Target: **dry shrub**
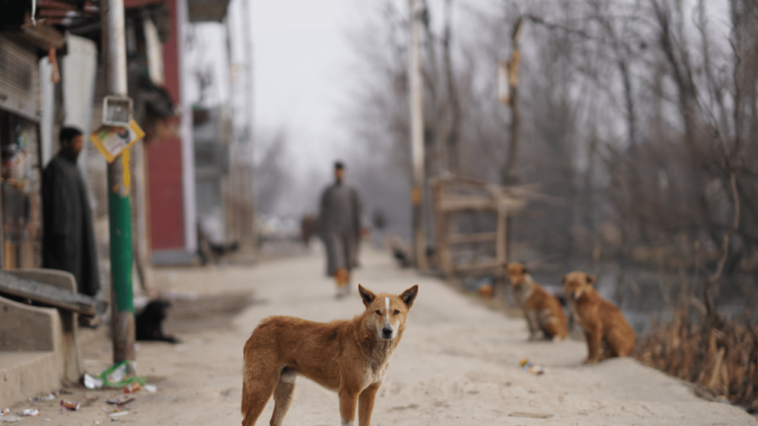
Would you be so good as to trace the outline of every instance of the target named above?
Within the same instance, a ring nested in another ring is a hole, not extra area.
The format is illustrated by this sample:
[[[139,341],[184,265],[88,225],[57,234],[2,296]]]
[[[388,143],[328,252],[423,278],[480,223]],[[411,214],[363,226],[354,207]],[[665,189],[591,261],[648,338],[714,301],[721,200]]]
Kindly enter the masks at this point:
[[[718,315],[704,316],[698,323],[683,309],[679,309],[671,321],[653,327],[651,332],[640,339],[636,345],[633,356],[644,364],[658,369],[668,374],[700,385],[738,405],[745,407],[751,412],[758,412],[758,325],[751,323],[741,325]]]

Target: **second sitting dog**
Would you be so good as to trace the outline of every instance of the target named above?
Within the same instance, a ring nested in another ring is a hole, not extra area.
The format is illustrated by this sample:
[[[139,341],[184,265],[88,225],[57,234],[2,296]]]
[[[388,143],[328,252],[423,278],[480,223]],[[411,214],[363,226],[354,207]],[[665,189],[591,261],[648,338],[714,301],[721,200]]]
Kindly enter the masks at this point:
[[[601,297],[594,288],[595,278],[580,271],[575,271],[565,275],[563,279],[563,285],[569,300],[569,305],[576,321],[581,327],[584,333],[588,347],[588,356],[584,363],[593,364],[608,357],[622,357],[627,356],[632,352],[635,341],[635,333],[629,325],[618,307]]]
[[[381,293],[377,295],[359,285],[359,291],[366,310],[351,320],[339,320],[328,323],[320,323],[292,317],[276,316],[263,319],[245,344],[242,398],[243,426],[253,426],[273,393],[275,403],[270,425],[280,426],[292,401],[296,376],[301,374],[328,389],[338,392],[342,425],[354,425],[355,407],[359,406],[359,426],[369,426],[375,398],[388,367],[388,362],[403,334],[408,313],[418,293],[418,286],[414,286],[399,295]]]
[[[549,293],[531,278],[526,267],[519,263],[508,263],[505,269],[506,275],[510,281],[514,297],[517,303],[522,310],[529,326],[529,340],[535,340],[539,338],[539,333],[543,332],[544,338],[559,341],[565,338],[567,334],[567,320],[562,307],[557,298]]]

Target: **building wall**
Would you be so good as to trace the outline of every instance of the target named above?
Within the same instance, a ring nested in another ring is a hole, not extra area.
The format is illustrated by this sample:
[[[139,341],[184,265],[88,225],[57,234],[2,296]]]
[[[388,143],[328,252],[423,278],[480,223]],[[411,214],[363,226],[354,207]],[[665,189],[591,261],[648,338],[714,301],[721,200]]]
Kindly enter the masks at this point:
[[[185,220],[183,184],[182,141],[179,131],[180,125],[178,120],[171,125],[177,130],[162,139],[147,140],[146,148],[150,230],[151,238],[151,247],[153,251],[168,250],[182,250],[186,247],[185,232]],[[176,0],[168,0],[166,2],[171,19],[170,39],[163,45],[164,69],[167,89],[176,105],[181,103],[181,91],[179,71],[179,37]]]

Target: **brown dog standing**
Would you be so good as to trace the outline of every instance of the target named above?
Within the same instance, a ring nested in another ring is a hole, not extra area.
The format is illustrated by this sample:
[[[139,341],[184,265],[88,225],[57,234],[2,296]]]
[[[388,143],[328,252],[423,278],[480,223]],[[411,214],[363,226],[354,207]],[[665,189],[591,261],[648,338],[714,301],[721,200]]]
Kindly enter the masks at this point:
[[[563,279],[563,285],[576,322],[580,325],[584,333],[588,347],[588,357],[584,363],[596,363],[602,359],[618,356],[628,356],[634,347],[635,333],[624,318],[619,308],[608,301],[601,298],[592,285],[595,281],[595,278],[582,272],[575,271],[565,275]]]
[[[546,291],[529,276],[526,266],[519,263],[508,263],[505,269],[506,275],[510,280],[514,297],[522,310],[528,323],[530,333],[529,340],[536,340],[541,330],[545,338],[559,341],[565,338],[567,333],[567,319],[558,299]]]
[[[359,409],[359,426],[369,426],[375,397],[387,370],[389,360],[402,337],[408,313],[418,293],[417,285],[396,296],[384,293],[376,295],[359,285],[359,291],[366,310],[351,320],[339,320],[328,323],[320,323],[292,317],[276,316],[263,319],[245,344],[242,401],[243,426],[253,426],[273,393],[275,404],[270,425],[280,426],[292,400],[296,376],[303,375],[324,387],[338,393],[342,426],[353,426],[357,405]]]

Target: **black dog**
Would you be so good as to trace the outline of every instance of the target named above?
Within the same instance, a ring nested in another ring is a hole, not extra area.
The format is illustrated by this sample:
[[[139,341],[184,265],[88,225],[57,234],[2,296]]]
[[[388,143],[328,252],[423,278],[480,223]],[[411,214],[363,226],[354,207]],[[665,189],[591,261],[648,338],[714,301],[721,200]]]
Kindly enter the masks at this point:
[[[136,340],[141,341],[162,341],[172,343],[179,343],[180,341],[174,337],[165,335],[162,330],[162,324],[166,317],[167,310],[172,304],[168,301],[160,299],[156,299],[149,302],[143,310],[137,315],[135,320],[136,330]]]

